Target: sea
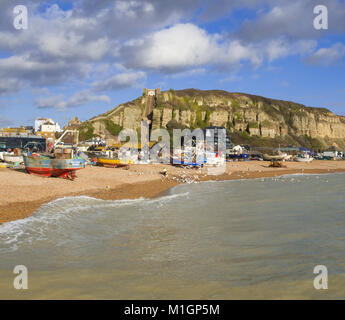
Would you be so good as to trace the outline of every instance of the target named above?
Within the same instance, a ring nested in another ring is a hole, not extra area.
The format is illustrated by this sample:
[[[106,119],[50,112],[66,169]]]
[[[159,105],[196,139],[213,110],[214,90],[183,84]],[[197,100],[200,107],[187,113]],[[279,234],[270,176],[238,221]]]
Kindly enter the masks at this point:
[[[177,186],[157,198],[113,201],[107,201],[86,197],[65,197],[43,205],[32,217],[7,223],[0,226],[0,299],[345,299],[345,173],[319,175],[286,175],[281,177],[226,181],[217,181],[185,184]],[[27,275],[27,289],[18,289],[18,277]]]

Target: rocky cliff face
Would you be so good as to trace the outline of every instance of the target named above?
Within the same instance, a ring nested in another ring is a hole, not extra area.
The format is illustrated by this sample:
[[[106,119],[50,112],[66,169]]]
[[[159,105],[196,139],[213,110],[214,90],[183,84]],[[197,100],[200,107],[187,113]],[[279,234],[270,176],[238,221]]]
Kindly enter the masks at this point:
[[[301,145],[305,141],[313,141],[321,146],[326,147],[333,144],[341,147],[345,147],[345,117],[335,115],[327,109],[307,107],[303,105],[287,101],[275,100],[247,94],[214,90],[210,91],[204,91],[192,89],[161,92],[154,97],[143,96],[135,100],[121,105],[102,115],[91,119],[80,126],[81,133],[87,133],[104,137],[114,136],[122,128],[128,128],[140,130],[140,123],[143,118],[151,121],[151,129],[164,128],[173,128],[177,123],[188,128],[200,128],[211,125],[224,126],[235,136],[242,136],[248,140],[255,137],[256,141],[277,141],[281,143]],[[146,114],[148,110],[152,111],[152,103],[154,104],[152,113]]]

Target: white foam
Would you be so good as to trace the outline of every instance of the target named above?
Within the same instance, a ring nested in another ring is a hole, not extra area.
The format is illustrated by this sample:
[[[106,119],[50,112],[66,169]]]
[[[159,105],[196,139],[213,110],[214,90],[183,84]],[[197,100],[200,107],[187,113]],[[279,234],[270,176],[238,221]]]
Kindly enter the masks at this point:
[[[0,252],[17,250],[21,243],[29,243],[33,241],[46,239],[50,229],[54,226],[56,228],[64,228],[64,225],[69,223],[79,216],[89,213],[93,211],[97,214],[98,212],[102,212],[104,208],[120,208],[128,206],[147,206],[155,204],[160,207],[169,202],[181,197],[188,196],[189,192],[173,194],[154,199],[139,198],[137,199],[111,200],[102,200],[86,196],[68,197],[59,198],[44,205],[39,209],[30,217],[5,223],[0,226],[0,243],[6,246],[0,248]]]

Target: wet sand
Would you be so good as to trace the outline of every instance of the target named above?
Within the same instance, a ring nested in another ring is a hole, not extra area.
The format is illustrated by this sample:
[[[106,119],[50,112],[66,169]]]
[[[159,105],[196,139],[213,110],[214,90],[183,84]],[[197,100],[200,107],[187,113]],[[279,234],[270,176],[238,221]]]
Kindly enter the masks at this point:
[[[132,165],[129,170],[117,168],[89,167],[78,171],[76,180],[72,181],[56,178],[46,178],[27,174],[24,170],[13,170],[5,168],[0,168],[0,224],[14,220],[26,218],[32,214],[43,204],[58,198],[69,196],[85,195],[106,200],[134,199],[141,197],[149,198],[154,197],[181,183],[214,180],[246,179],[277,176],[286,174],[303,173],[308,174],[312,173],[317,174],[340,172],[345,172],[345,161],[319,161],[315,160],[311,163],[285,162],[286,168],[268,168],[269,162],[252,161],[246,162],[228,162],[224,173],[217,175],[210,175],[207,168],[199,169],[189,169],[160,164]],[[163,177],[161,173],[166,166],[168,170],[168,177]]]

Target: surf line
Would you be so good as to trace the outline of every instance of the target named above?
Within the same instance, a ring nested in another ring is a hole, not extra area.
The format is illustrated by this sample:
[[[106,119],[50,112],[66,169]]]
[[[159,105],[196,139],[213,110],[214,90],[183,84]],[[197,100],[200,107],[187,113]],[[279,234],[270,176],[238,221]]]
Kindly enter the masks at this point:
[[[124,315],[151,315],[153,319],[155,317],[156,317],[159,307],[142,307],[136,306],[133,304],[132,303],[130,307],[125,307]]]

